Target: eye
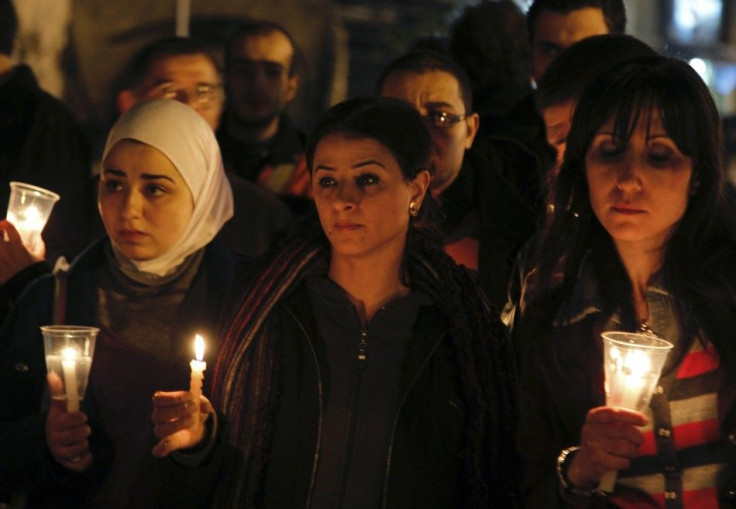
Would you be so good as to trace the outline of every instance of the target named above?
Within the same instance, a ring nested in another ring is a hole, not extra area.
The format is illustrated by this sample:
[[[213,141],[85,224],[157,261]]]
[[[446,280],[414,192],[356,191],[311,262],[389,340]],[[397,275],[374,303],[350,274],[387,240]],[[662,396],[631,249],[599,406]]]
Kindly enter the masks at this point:
[[[329,176],[326,176],[319,178],[317,182],[320,187],[325,188],[332,187],[336,184],[336,180],[333,177]]]
[[[112,179],[105,179],[104,181],[104,185],[105,189],[109,192],[115,192],[121,190],[123,187],[122,182],[118,180]]]
[[[357,176],[355,180],[359,187],[363,187],[368,186],[372,184],[378,184],[380,179],[375,175],[371,173],[364,173]]]
[[[673,155],[673,151],[667,147],[661,146],[663,147],[656,147],[652,148],[648,151],[647,158],[650,163],[654,165],[662,165],[666,163],[671,159]]]
[[[624,144],[620,143],[617,139],[611,137],[601,142],[598,147],[598,150],[601,156],[605,158],[615,158],[622,154],[626,148]]]
[[[157,184],[149,184],[145,186],[145,194],[149,196],[156,197],[160,196],[168,192],[167,188],[161,185]]]
[[[439,127],[443,127],[447,123],[448,115],[446,112],[439,111],[433,110],[429,110],[426,116],[430,123],[435,125]]]

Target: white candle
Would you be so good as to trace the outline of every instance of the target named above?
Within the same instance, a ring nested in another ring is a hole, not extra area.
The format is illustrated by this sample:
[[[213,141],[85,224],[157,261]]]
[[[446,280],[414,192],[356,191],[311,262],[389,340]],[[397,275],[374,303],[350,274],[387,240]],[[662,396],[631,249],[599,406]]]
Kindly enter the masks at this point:
[[[194,345],[195,349],[195,358],[190,363],[191,370],[190,385],[190,392],[192,395],[197,408],[199,408],[199,402],[202,391],[203,373],[206,368],[206,363],[202,360],[204,355],[204,340],[198,333],[195,337],[195,341]]]
[[[67,412],[75,412],[79,410],[79,399],[76,374],[76,363],[77,353],[75,349],[71,348],[65,348],[62,352],[62,369],[64,380],[65,389],[67,401]]]

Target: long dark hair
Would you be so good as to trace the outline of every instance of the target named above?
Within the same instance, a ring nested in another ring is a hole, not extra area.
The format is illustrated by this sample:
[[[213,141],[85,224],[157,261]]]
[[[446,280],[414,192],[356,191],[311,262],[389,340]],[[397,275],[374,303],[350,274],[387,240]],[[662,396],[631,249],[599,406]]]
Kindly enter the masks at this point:
[[[692,68],[680,60],[659,56],[637,58],[623,63],[600,76],[583,94],[576,109],[568,138],[565,158],[555,185],[555,210],[544,229],[537,256],[538,273],[527,297],[528,301],[540,301],[554,296],[563,301],[569,296],[585,256],[589,256],[600,284],[605,316],[620,308],[624,323],[630,327],[635,325],[631,283],[610,237],[591,210],[585,167],[585,157],[592,139],[601,125],[613,118],[615,137],[625,143],[630,139],[640,116],[648,116],[653,109],[659,112],[665,129],[682,153],[692,160],[692,193],[685,213],[674,229],[665,247],[662,274],[667,288],[675,297],[686,338],[694,335],[700,326],[732,366],[736,367],[736,348],[730,347],[729,331],[736,327],[736,296],[734,288],[735,276],[720,274],[733,258],[736,244],[736,231],[733,211],[726,198],[726,185],[722,162],[722,136],[718,112],[706,85]]]

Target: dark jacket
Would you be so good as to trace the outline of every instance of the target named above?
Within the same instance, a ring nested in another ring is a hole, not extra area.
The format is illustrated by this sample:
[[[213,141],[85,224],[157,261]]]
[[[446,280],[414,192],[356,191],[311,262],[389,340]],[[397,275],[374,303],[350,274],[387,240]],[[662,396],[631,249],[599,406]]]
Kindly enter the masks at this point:
[[[532,207],[521,197],[517,191],[501,174],[501,162],[497,159],[490,160],[475,149],[471,149],[466,152],[463,163],[463,167],[455,181],[440,196],[448,236],[452,235],[453,229],[458,225],[471,213],[477,214],[480,222],[478,234],[479,245],[478,258],[478,277],[480,285],[493,305],[501,309],[506,301],[508,284],[511,276],[516,254],[537,228],[537,217]]]
[[[61,469],[52,458],[46,447],[44,399],[46,366],[39,326],[52,323],[54,279],[51,275],[39,279],[29,286],[19,298],[17,305],[0,330],[0,501],[17,491],[25,491],[31,494],[31,507],[83,507],[103,480],[112,453],[103,430],[96,425],[94,408],[90,404],[91,397],[85,398],[81,409],[88,414],[93,431],[89,442],[94,459],[92,466],[80,475]],[[176,329],[183,337],[191,338],[191,330],[214,331],[217,314],[224,295],[233,278],[236,265],[232,257],[216,240],[207,246],[202,264],[190,288],[204,288],[206,305],[194,304],[195,311]],[[72,325],[94,325],[97,300],[96,270],[105,263],[105,239],[89,247],[72,265],[68,279],[66,318],[65,323]],[[185,298],[183,305],[191,305],[192,298],[200,302],[203,293],[191,291]],[[150,469],[142,465],[141,473],[156,469],[156,460],[150,457]],[[213,359],[216,348],[207,351],[208,361]],[[88,389],[88,395],[95,391],[92,381]],[[213,332],[208,337],[217,338]]]
[[[0,210],[3,215],[9,202],[9,181],[19,181],[39,186],[55,192],[62,197],[55,206],[43,234],[47,251],[47,258],[53,264],[57,256],[64,254],[70,259],[77,255],[87,244],[88,219],[93,218],[89,198],[90,151],[86,138],[72,113],[57,99],[40,89],[32,71],[26,65],[18,65],[0,77],[0,170]]]
[[[466,427],[467,406],[460,388],[458,361],[445,318],[431,306],[423,306],[404,364],[399,391],[399,405],[394,423],[385,467],[382,508],[458,508],[470,506],[463,496],[468,494],[462,473],[466,471],[461,454]],[[320,435],[324,398],[328,377],[322,340],[317,333],[309,303],[303,290],[299,290],[275,310],[278,326],[282,333],[283,372],[273,442],[269,451],[263,505],[269,509],[280,508],[308,507],[318,466],[321,444],[330,439]]]

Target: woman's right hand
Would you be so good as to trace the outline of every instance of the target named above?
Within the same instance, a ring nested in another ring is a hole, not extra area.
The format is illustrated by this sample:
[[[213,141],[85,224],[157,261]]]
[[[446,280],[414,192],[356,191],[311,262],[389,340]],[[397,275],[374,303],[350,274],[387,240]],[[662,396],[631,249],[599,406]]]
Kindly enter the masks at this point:
[[[630,466],[630,460],[636,456],[639,448],[644,441],[644,437],[639,427],[644,425],[649,421],[642,413],[624,409],[603,406],[591,409],[588,413],[582,429],[580,448],[573,458],[567,472],[567,478],[577,490],[588,490],[596,488],[606,472],[613,470],[624,470]]]
[[[89,450],[88,438],[91,433],[91,429],[87,423],[87,416],[83,411],[67,412],[65,400],[54,396],[63,396],[63,385],[59,376],[50,372],[47,377],[50,393],[52,395],[51,404],[47,417],[45,430],[47,446],[54,459],[61,465],[70,470],[78,472],[86,470],[92,462],[92,456]]]
[[[171,392],[157,391],[153,396],[153,407],[152,418],[154,425],[154,435],[159,440],[152,452],[155,457],[161,458],[176,450],[191,448],[201,443],[205,436],[205,423],[210,414],[215,412],[207,397],[201,396],[199,401],[195,402],[190,392],[186,391],[175,391]]]

